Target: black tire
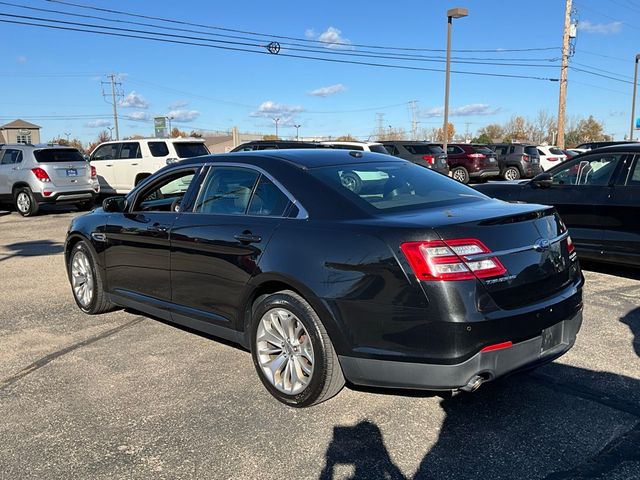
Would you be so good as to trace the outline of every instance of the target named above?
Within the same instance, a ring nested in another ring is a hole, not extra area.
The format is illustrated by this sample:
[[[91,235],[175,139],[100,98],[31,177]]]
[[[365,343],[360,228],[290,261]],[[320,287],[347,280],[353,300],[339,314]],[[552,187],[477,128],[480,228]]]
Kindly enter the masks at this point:
[[[277,400],[291,407],[308,407],[325,401],[333,397],[343,388],[345,381],[338,358],[324,326],[313,308],[299,295],[292,291],[284,290],[279,292],[258,298],[254,304],[252,311],[251,336],[251,347],[253,362],[259,377],[265,387]],[[257,346],[258,327],[263,316],[269,311],[278,308],[285,309],[295,315],[308,333],[313,349],[313,369],[307,386],[301,391],[294,395],[286,394],[275,387],[263,371],[258,359]]]
[[[515,166],[509,166],[507,167],[506,167],[502,175],[505,180],[516,180],[520,179],[521,175],[519,168]]]
[[[457,167],[451,170],[452,173],[451,176],[456,180],[464,184],[468,184],[470,177],[468,171],[463,167]]]
[[[30,217],[36,215],[39,209],[39,206],[30,188],[26,187],[21,187],[14,190],[14,206],[18,213],[24,217]]]
[[[84,254],[88,260],[91,273],[93,277],[93,293],[91,301],[87,305],[83,305],[77,296],[72,285],[72,293],[79,308],[84,312],[88,314],[101,314],[113,310],[117,307],[110,302],[104,288],[104,279],[101,273],[100,269],[96,268],[96,258],[92,249],[83,239],[73,246],[68,258],[67,270],[70,282],[72,282],[72,267],[75,256],[80,252]]]
[[[362,187],[362,181],[356,173],[352,172],[346,172],[341,175],[341,182],[344,187],[350,190],[355,193],[359,193]]]

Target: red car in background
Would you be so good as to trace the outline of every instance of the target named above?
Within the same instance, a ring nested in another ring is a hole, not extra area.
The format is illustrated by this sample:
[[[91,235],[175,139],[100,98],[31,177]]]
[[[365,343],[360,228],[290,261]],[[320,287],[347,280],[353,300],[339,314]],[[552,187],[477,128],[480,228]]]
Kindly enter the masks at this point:
[[[447,145],[448,162],[452,177],[462,183],[466,184],[472,179],[483,181],[500,175],[500,169],[496,153],[487,146],[480,144],[471,144],[455,143]]]

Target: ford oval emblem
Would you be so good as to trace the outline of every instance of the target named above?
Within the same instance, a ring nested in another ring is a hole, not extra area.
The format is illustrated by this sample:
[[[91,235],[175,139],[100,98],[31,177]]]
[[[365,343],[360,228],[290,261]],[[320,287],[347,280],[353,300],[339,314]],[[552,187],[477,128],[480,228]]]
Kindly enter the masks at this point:
[[[548,239],[545,239],[541,238],[537,240],[536,240],[534,244],[534,250],[538,252],[542,252],[547,251],[550,247],[550,243]]]

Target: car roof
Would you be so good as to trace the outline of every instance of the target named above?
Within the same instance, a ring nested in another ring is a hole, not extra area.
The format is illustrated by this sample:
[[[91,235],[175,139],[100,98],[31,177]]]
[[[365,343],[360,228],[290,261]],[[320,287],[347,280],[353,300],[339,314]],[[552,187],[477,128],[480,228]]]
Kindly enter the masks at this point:
[[[183,160],[176,165],[183,165],[207,163],[232,163],[236,162],[259,166],[268,162],[283,163],[306,169],[345,164],[365,164],[375,162],[404,163],[404,160],[389,155],[371,152],[327,149],[288,149],[286,150],[277,150],[238,152],[204,156]]]
[[[382,145],[382,143],[378,142],[373,142],[351,141],[322,141],[321,144],[326,145],[343,145],[347,146],[352,145],[359,145],[357,146],[366,145],[370,146],[373,145]]]
[[[16,143],[11,144],[0,144],[0,148],[16,148],[40,150],[43,149],[70,149],[77,150],[77,148],[69,145],[49,144],[32,144]]]
[[[625,143],[618,143],[616,144],[603,146],[595,149],[589,150],[583,153],[588,153],[604,151],[610,151],[621,150],[635,152],[640,152],[640,142],[629,142]]]
[[[186,142],[192,142],[205,143],[205,140],[203,138],[195,137],[178,137],[174,138],[141,138],[131,139],[111,140],[100,143],[101,145],[116,143],[144,142],[152,142],[167,141],[175,143]]]

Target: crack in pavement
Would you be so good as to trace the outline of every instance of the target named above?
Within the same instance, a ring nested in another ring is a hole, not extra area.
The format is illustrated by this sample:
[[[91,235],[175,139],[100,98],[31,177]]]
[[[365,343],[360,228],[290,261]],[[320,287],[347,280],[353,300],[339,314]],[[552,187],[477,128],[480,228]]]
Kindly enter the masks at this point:
[[[146,317],[137,317],[116,327],[90,337],[59,350],[44,356],[32,363],[15,374],[5,379],[0,381],[0,391],[4,390],[8,387],[14,384],[23,378],[45,366],[54,360],[62,356],[80,348],[86,346],[113,335],[125,329],[135,325],[146,319]]]

